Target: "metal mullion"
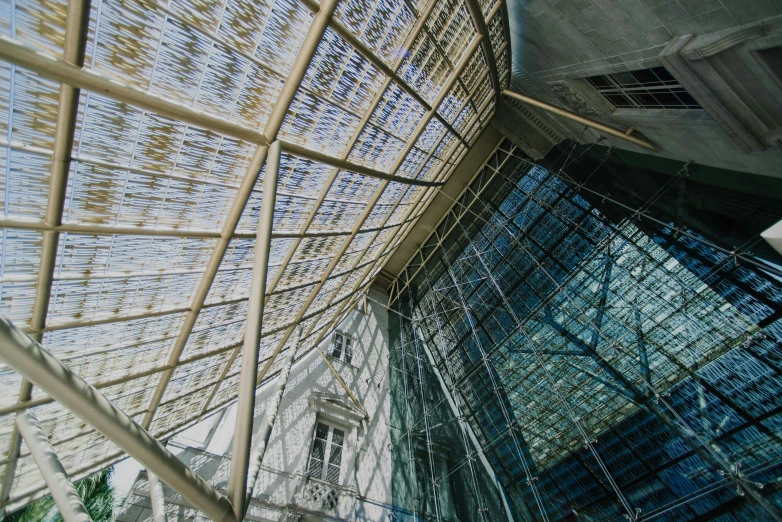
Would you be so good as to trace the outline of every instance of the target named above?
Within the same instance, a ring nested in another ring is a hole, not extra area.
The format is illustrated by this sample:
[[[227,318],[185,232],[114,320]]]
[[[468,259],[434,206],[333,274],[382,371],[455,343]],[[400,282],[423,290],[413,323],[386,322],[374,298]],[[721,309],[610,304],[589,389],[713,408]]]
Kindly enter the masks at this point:
[[[201,282],[192,306],[170,355],[170,362],[176,363],[186,347],[187,341],[214,281],[219,267],[258,178],[269,147],[261,145],[257,148],[230,212]],[[264,143],[275,140],[299,88],[336,7],[336,0],[325,0],[324,4],[312,20],[306,36],[264,129]],[[142,426],[149,428],[158,405],[173,374],[173,371],[165,371],[153,396]]]
[[[379,258],[383,257],[388,254],[383,253],[376,258],[356,265],[354,268],[348,269],[336,274],[332,274],[329,278],[329,280],[339,277],[351,274],[353,272],[365,266],[374,262]],[[268,295],[276,295],[291,291],[296,290],[317,284],[318,280],[312,280],[299,284],[295,286],[279,289]]]
[[[482,45],[484,54],[490,70],[490,77],[492,86],[495,91],[495,97],[497,105],[499,106],[502,88],[499,79],[495,55],[492,46],[490,34],[478,0],[465,0],[477,32],[484,37]]]
[[[448,134],[446,130],[432,149],[432,152],[429,153],[429,158],[422,163],[418,170],[418,173],[427,162],[447,134]],[[425,198],[426,193],[425,192],[420,195],[418,199],[411,207],[407,215],[411,214]],[[388,214],[384,222],[384,225],[393,213],[394,210],[404,197],[406,192],[402,194],[392,210]],[[361,256],[357,260],[354,265],[356,265],[366,252],[378,234],[375,234],[368,244]],[[346,277],[340,284],[334,296],[336,297],[344,284],[348,281]],[[371,272],[372,268],[369,268],[361,279]],[[388,247],[389,242],[393,240],[393,236],[383,248],[384,250]],[[382,258],[386,254],[382,254],[378,259]],[[440,174],[444,174],[443,170]]]
[[[468,445],[468,429],[472,435],[472,441],[477,451],[480,446],[471,428],[465,419],[460,405],[463,399],[460,395],[455,395],[448,388],[435,361],[434,354],[428,345],[426,338],[422,339],[425,350],[431,360],[433,368],[440,379],[440,383],[446,393],[455,397],[456,401],[452,399],[447,402],[453,403],[452,407],[460,426],[460,431],[462,435],[462,442],[464,446],[474,490],[478,495],[478,513],[483,515],[481,518],[485,520],[484,508],[486,501],[480,493],[480,489],[478,485],[476,473],[473,467],[473,457]],[[429,295],[436,326],[437,330],[432,333],[432,344],[437,345],[434,338],[439,333],[442,342],[443,337],[441,325],[436,309],[436,303],[431,292]],[[485,456],[481,455],[481,461],[490,473],[494,473]],[[445,365],[450,382],[453,382],[453,371],[451,365]],[[431,291],[431,283],[428,278],[428,273],[424,272]],[[503,499],[503,501],[507,512],[507,505]],[[419,322],[423,321],[424,318],[420,318]],[[501,488],[498,494],[502,495]],[[419,326],[419,334],[421,330]],[[440,356],[442,352],[437,354]],[[495,475],[494,479],[497,480]]]
[[[513,293],[518,286],[518,285],[522,283],[525,275],[529,273],[534,267],[529,267],[531,268],[523,273],[523,274],[518,272],[515,268],[511,267],[520,277],[518,283],[510,293]],[[513,221],[522,213],[520,212],[511,218],[504,215],[508,223],[513,224],[514,228],[518,228]],[[534,228],[540,221],[545,213],[543,213],[527,228],[530,229]],[[466,190],[474,195],[473,203],[479,198],[480,194],[476,194],[469,186]],[[511,250],[509,250],[502,258],[498,263],[497,267],[498,266],[507,259],[508,255],[510,255]],[[474,293],[478,291],[482,285],[481,282],[468,297],[468,300],[471,299]],[[527,196],[525,202],[533,199],[534,190],[533,193]],[[555,203],[563,198],[563,194],[560,194],[555,202]],[[501,176],[507,180],[501,173],[499,168],[495,173],[500,173]],[[544,184],[540,184],[535,190],[536,192]],[[458,222],[459,224],[459,217],[454,223],[454,228]],[[465,209],[465,214],[466,214],[469,209]],[[479,233],[483,233],[479,228]],[[482,281],[485,282],[486,278]],[[524,212],[526,213],[526,209]]]
[[[359,39],[340,23],[333,20],[329,26],[357,51],[361,54],[387,76],[391,77],[397,84],[424,107],[427,111],[431,110],[431,105],[420,96],[414,88],[413,88]],[[316,13],[318,9],[315,0],[301,0],[306,7]],[[434,117],[447,127],[450,125],[446,122],[435,112]],[[454,133],[463,141],[464,141],[458,133]]]
[[[327,269],[320,282],[307,299],[297,315],[295,321],[299,322],[310,305],[316,298],[325,281],[333,270],[352,240],[357,234],[361,226],[367,218],[382,195],[389,182],[385,179],[376,190],[371,203],[367,206],[357,222],[353,232],[343,243],[339,252]],[[407,156],[413,145],[423,132],[434,113],[450,89],[451,85],[446,85],[438,94],[434,109],[430,109],[427,116],[422,119],[413,135],[408,141],[408,145],[390,171],[397,172]],[[275,356],[293,332],[293,328],[289,328],[283,338],[275,349]],[[468,48],[460,64],[462,70],[467,64],[472,54],[472,50]],[[481,39],[475,38],[469,48],[477,47]],[[449,80],[452,85],[461,71],[454,71],[456,74]],[[270,365],[264,367],[263,375]]]
[[[550,384],[551,389],[563,403],[568,413],[571,417],[579,432],[584,436],[586,444],[592,451],[593,455],[600,465],[614,489],[629,517],[633,520],[634,513],[628,503],[618,486],[614,482],[610,474],[603,464],[597,453],[592,446],[593,446],[580,424],[580,420],[575,417],[570,407],[565,399],[554,386]],[[494,279],[492,272],[482,259],[481,263],[499,292],[503,305],[517,324],[521,324],[513,309],[507,301],[499,285]],[[544,371],[547,381],[555,382],[549,375],[549,370]],[[466,230],[462,226],[462,233],[466,235]],[[468,237],[469,244],[472,245],[472,240]]]
[[[228,372],[242,345],[237,344],[232,355],[229,357],[230,363],[224,368],[223,373],[214,384],[215,387],[208,397],[201,414],[204,415],[208,409],[211,402],[218,390],[219,386],[223,380],[229,376]],[[262,337],[270,336],[290,328],[299,325],[294,320],[266,332],[262,332]],[[323,309],[304,316],[300,322],[308,319],[327,310],[332,306],[334,306],[346,300],[351,296],[347,296],[331,304]],[[268,357],[259,362],[267,362],[270,366],[273,361],[273,357]],[[257,381],[257,386],[263,385],[263,377]],[[213,407],[213,410],[219,407]]]
[[[660,270],[664,270],[663,262],[652,257],[650,253],[636,244],[632,238],[628,238],[624,233],[620,233],[621,241],[628,244],[642,257],[653,263],[654,268]],[[675,280],[684,288],[688,289],[695,299],[705,305],[709,304],[704,296],[698,293],[691,287],[676,275]],[[559,198],[553,203],[549,203],[537,199],[531,193],[530,198],[542,207],[545,207],[552,211]],[[664,296],[658,293],[649,285],[644,283],[643,277],[638,281],[652,294],[663,300]],[[557,215],[556,217],[573,226],[578,230],[582,229],[580,222],[576,222],[566,217],[561,217]],[[581,271],[590,279],[596,279],[596,276],[590,271],[585,268]],[[617,264],[612,260],[612,266],[616,267],[624,273],[628,273],[627,269]],[[669,331],[668,327],[661,323],[657,323],[654,328],[658,327]],[[710,325],[710,332],[718,329],[720,324]],[[557,260],[552,258],[553,261],[560,265],[560,269],[565,267]],[[533,237],[533,241],[541,250],[546,251],[536,242]],[[613,293],[623,301],[627,301],[619,294]],[[623,322],[617,321],[630,331],[630,327],[626,326]],[[700,321],[699,319],[692,317],[688,317],[695,322]],[[680,308],[683,313],[687,318],[687,312]],[[582,219],[589,213],[583,213],[581,217]],[[633,304],[628,302],[628,306],[633,306]],[[639,228],[639,232],[643,233]],[[688,303],[692,301],[692,297]]]
[[[769,512],[771,516],[776,518],[772,508],[766,504],[761,497],[752,490],[751,489],[752,496],[752,500],[758,502],[762,508]],[[715,464],[721,460],[715,453],[716,462],[714,462],[711,456],[698,447],[694,447],[694,450],[700,455],[703,453],[702,457],[709,461],[711,461]],[[652,412],[666,424],[674,424],[665,418],[657,408],[652,407]],[[639,392],[633,390],[632,394],[639,397]],[[515,320],[521,325],[522,323],[517,319]],[[686,442],[691,442],[686,437],[685,438]]]
[[[392,245],[398,234],[404,237],[412,228],[416,218],[412,220],[407,220],[402,223],[406,223],[409,221],[410,225],[404,231],[404,227],[400,227],[396,234],[391,238],[389,240],[384,248],[387,249],[388,245]],[[415,209],[419,205],[424,201],[425,201],[423,193],[411,209],[411,212],[415,210]],[[363,279],[369,274],[371,273],[374,268],[374,265],[367,269],[364,275],[359,279],[359,283]],[[387,254],[383,253],[378,259],[378,261]],[[360,286],[354,288],[353,292],[357,292]],[[394,301],[390,300],[389,305],[394,302]],[[317,342],[321,342],[319,341],[323,339],[320,337]],[[476,176],[481,172],[480,169],[476,175]],[[444,136],[447,135],[447,132],[442,135]],[[434,150],[438,147],[436,146],[432,149]],[[334,315],[339,315],[339,311]],[[404,270],[407,270],[406,266]],[[334,322],[332,319],[332,325]],[[391,299],[391,296],[388,297]],[[454,154],[456,150],[455,148]],[[397,296],[398,298],[398,293]]]
[[[22,43],[5,39],[0,42],[0,59],[35,72],[52,80],[71,85],[76,88],[98,93],[114,100],[128,104],[164,117],[169,118],[227,135],[260,145],[267,145],[267,138],[260,133],[211,115],[188,108],[182,105],[142,91],[116,80],[107,78],[90,72],[49,54],[38,51]]]
[[[3,357],[17,371],[27,377],[49,395],[54,396],[68,409],[74,412],[104,435],[108,439],[129,452],[144,465],[160,476],[185,498],[209,517],[219,522],[230,522],[235,520],[229,501],[180,461],[130,417],[117,408],[100,393],[66,367],[37,343],[17,330],[5,319],[0,324],[4,341]]]
[[[500,168],[496,170],[492,169],[493,172],[485,184],[484,184],[479,191],[479,195],[483,193],[493,180],[497,171],[501,169],[508,160],[512,157],[511,154],[507,154]],[[434,231],[438,229],[443,221],[448,217],[449,213],[453,213],[453,209],[456,204],[455,202],[433,229],[433,232],[429,234],[422,244],[426,244],[434,232]],[[483,169],[483,165],[476,173],[472,180],[471,180],[454,200],[457,201],[461,201],[468,188],[472,183],[481,173]],[[397,294],[401,295],[409,285],[410,281],[414,280],[420,270],[420,266],[402,287]],[[455,221],[441,239],[440,242],[444,241],[456,227]],[[424,260],[424,263],[428,262],[432,257],[438,248],[440,243],[438,245]],[[489,156],[490,158],[494,156],[499,149],[499,145],[493,154]],[[471,207],[475,200],[473,199],[467,208]],[[392,302],[392,303],[396,301],[396,297]],[[456,219],[458,220],[458,215]]]
[[[473,313],[468,310],[469,306],[458,286],[458,281],[454,275],[451,262],[449,260],[445,250],[443,250],[443,258],[446,264],[446,270],[453,282],[459,295],[460,300],[466,316],[470,324],[470,328],[473,333],[475,346],[481,353],[485,369],[497,398],[497,403],[507,426],[517,453],[519,462],[521,463],[529,485],[530,489],[534,496],[543,520],[548,520],[547,513],[543,506],[542,500],[534,484],[532,472],[529,468],[513,429],[519,423],[515,419],[511,423],[511,417],[506,410],[500,391],[501,384],[498,385],[494,376],[496,372],[488,359],[474,325],[471,319]],[[485,387],[485,382],[482,372],[479,376],[482,382],[481,384]],[[486,408],[485,404],[482,408]]]
[[[392,173],[388,173],[359,164],[340,159],[314,150],[308,149],[303,146],[292,143],[287,143],[283,142],[283,149],[288,153],[297,156],[310,159],[343,170],[373,178],[405,184],[428,186],[434,185],[435,183],[410,178],[396,174],[396,170]]]
[[[23,220],[5,220],[0,217],[0,227],[9,229],[32,230],[43,232],[50,230],[62,233],[68,233],[92,235],[122,235],[150,237],[194,238],[201,239],[218,239],[222,236],[220,231],[207,230],[157,229],[151,229],[132,227],[116,227],[100,225],[78,224],[66,224],[56,227],[51,227],[41,222],[35,222]],[[350,234],[351,230],[313,231],[297,232],[286,230],[272,231],[272,238],[276,239],[283,238],[303,238],[337,236]],[[249,239],[254,237],[254,233],[247,231],[236,231],[230,238],[235,239]],[[362,231],[362,232],[375,230],[377,226]],[[368,204],[367,200],[356,204]]]
[[[391,75],[386,75],[387,77],[374,99],[368,108],[354,135],[347,146],[342,156],[343,159],[347,159],[377,107],[381,103],[383,95],[394,79]],[[322,189],[311,211],[300,228],[300,234],[305,234],[317,214],[319,207],[330,191],[340,172],[340,168],[334,168],[330,177]],[[282,262],[282,267],[275,278],[267,286],[267,292],[273,292],[279,282],[283,272],[295,253],[296,250],[301,242],[301,238],[296,238]],[[436,3],[436,0],[430,0],[430,6],[419,21],[406,41],[402,51],[409,50],[425,22],[424,16],[428,16]],[[394,69],[397,69],[404,59],[405,52],[401,52],[394,65]]]
[[[97,389],[101,389],[125,383],[164,371],[171,367],[167,365],[156,366],[144,371],[90,384]],[[0,408],[0,415],[4,415],[10,413],[47,404],[54,402],[53,398],[47,396],[27,401],[23,403],[17,403],[11,406]],[[232,350],[240,344],[235,343],[209,351],[205,351],[179,361],[176,367],[182,366]]]
[[[78,88],[66,83],[61,83],[59,91],[59,103],[52,154],[47,205],[44,223],[55,228],[62,223],[70,166],[70,158],[73,146],[80,95]],[[30,323],[31,329],[40,330],[45,326],[49,308],[59,241],[59,232],[49,231],[42,234],[41,250],[36,289]],[[85,59],[90,7],[90,0],[68,0],[67,6],[63,47],[63,61],[75,67],[83,67]],[[11,491],[21,446],[21,433],[15,423],[9,442],[8,459],[0,489],[0,503],[7,500]],[[18,404],[32,399],[32,384],[23,376],[17,400]],[[9,142],[13,120],[9,115]],[[34,340],[41,341],[41,334],[35,334]],[[10,164],[10,153],[6,161]],[[12,72],[11,83],[15,79]],[[5,183],[8,192],[9,183]]]

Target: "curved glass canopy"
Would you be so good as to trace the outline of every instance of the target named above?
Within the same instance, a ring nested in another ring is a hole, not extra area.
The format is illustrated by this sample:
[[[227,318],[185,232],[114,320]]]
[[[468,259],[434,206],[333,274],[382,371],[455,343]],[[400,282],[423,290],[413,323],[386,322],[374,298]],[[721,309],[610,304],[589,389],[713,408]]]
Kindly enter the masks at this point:
[[[0,311],[161,440],[235,401],[267,153],[274,140],[282,143],[263,318],[260,380],[275,376],[274,352],[283,350],[296,325],[304,327],[302,354],[319,342],[349,309],[357,293],[368,285],[491,118],[498,94],[510,75],[505,15],[497,0],[402,1],[222,0],[9,0],[0,5],[0,193],[2,236],[0,262]],[[46,493],[44,482],[14,427],[14,412],[31,406],[72,478],[78,479],[125,457],[119,448],[5,366],[0,366],[0,505],[14,508]]]

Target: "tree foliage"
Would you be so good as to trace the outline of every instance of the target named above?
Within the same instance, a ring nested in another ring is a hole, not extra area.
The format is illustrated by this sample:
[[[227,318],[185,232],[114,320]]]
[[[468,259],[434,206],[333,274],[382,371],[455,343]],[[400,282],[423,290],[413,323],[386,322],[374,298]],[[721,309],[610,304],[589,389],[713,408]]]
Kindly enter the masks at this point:
[[[114,499],[114,490],[110,479],[113,472],[113,466],[76,482],[74,485],[83,502],[93,522],[109,522],[113,519]],[[1,522],[64,522],[51,496],[47,496],[3,518]]]

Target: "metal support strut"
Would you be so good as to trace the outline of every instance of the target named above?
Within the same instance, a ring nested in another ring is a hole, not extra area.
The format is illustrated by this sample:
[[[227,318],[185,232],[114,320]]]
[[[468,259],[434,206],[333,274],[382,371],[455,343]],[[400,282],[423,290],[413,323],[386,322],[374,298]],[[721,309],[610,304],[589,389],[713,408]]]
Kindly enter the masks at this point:
[[[625,131],[620,130],[562,108],[522,94],[506,89],[502,91],[504,95],[522,102],[544,110],[551,113],[590,127],[598,131],[623,140],[657,153],[656,147],[648,141],[642,138],[637,137],[633,134],[632,129]]]
[[[65,522],[91,522],[91,518],[85,508],[83,502],[69,478],[67,473],[34,415],[28,411],[18,412],[16,419],[16,425],[40,471]]]
[[[281,149],[279,141],[275,141],[269,148],[263,185],[263,192],[257,232],[255,256],[252,273],[242,356],[242,360],[238,394],[237,413],[232,452],[228,491],[237,519],[241,520],[245,512],[247,499],[245,495],[252,437],[256,387],[265,300],[265,293],[271,244],[271,237],[279,169]]]
[[[297,336],[293,346],[289,347],[287,356],[283,361],[279,376],[272,394],[270,398],[257,435],[255,445],[253,446],[245,495],[248,504],[256,484],[270,436],[276,420],[288,380],[293,360],[301,342],[301,327],[297,327]],[[243,518],[244,513],[236,518]]]
[[[232,507],[229,501],[189,468],[130,417],[114,405],[96,389],[62,363],[39,344],[10,323],[7,319],[0,317],[0,357],[13,369],[78,416],[151,471],[156,474],[193,506],[215,522],[236,522]]]
[[[153,522],[167,522],[167,518],[165,510],[165,504],[162,484],[158,478],[152,472],[147,472],[153,516]]]

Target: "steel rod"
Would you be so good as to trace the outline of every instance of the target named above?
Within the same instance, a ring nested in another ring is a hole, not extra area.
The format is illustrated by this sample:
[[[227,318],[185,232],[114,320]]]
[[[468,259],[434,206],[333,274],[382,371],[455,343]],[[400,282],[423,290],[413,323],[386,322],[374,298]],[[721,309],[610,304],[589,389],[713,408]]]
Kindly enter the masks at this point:
[[[147,473],[153,516],[153,522],[167,522],[167,518],[165,510],[165,500],[161,481],[152,473],[148,471]]]
[[[544,110],[551,113],[592,128],[600,132],[607,134],[652,151],[657,152],[656,147],[647,140],[633,136],[631,130],[625,131],[620,130],[591,119],[570,111],[517,92],[506,89],[502,91],[504,95],[522,102]]]
[[[232,123],[221,117],[214,116],[191,109],[182,104],[170,101],[127,85],[115,79],[110,79],[92,71],[88,71],[55,56],[37,51],[26,45],[3,37],[0,41],[0,59],[26,69],[32,70],[47,78],[82,89],[97,93],[123,103],[127,103],[136,107],[147,110],[164,117],[185,122],[221,134],[237,138],[260,145],[264,145],[269,142],[264,135],[254,130]]]
[[[425,27],[426,21],[434,8],[436,1],[432,0],[424,11],[402,47],[392,69],[396,70],[400,67],[419,34]],[[382,100],[383,96],[375,96],[367,109],[365,114],[342,154],[342,160],[349,158],[364,129]],[[305,234],[318,212],[321,205],[330,191],[340,171],[336,168],[332,170],[329,180],[325,184],[312,208],[300,228],[300,233]],[[283,261],[282,266],[269,286],[269,292],[273,292],[294,255],[301,241],[297,238],[290,247]],[[392,85],[392,77],[387,76],[377,92],[385,92]]]
[[[236,422],[232,448],[231,465],[228,487],[228,495],[233,505],[236,518],[241,521],[245,512],[246,501],[245,492],[251,447],[255,402],[256,384],[266,293],[265,292],[271,246],[271,231],[273,222],[280,163],[281,145],[280,141],[274,141],[269,148],[263,184],[264,188],[259,217],[254,259],[242,353],[242,358],[238,397]]]
[[[315,161],[344,170],[374,178],[386,180],[404,184],[429,187],[442,185],[442,183],[411,178],[387,173],[331,156],[291,143],[285,143],[282,148],[290,154]]]
[[[493,50],[489,31],[478,0],[466,0],[467,6],[478,34],[482,36],[482,45],[483,53],[488,65],[490,73],[490,80],[492,87],[496,94],[496,99],[498,106],[502,89],[500,85],[495,55]]]
[[[16,426],[24,439],[37,466],[65,522],[91,522],[91,519],[83,503],[60,460],[34,415],[28,411],[17,413],[16,420]]]
[[[279,410],[289,377],[293,360],[300,345],[301,339],[301,328],[298,326],[296,339],[293,346],[289,348],[289,353],[283,361],[274,390],[270,398],[259,428],[255,443],[252,448],[252,455],[250,459],[249,473],[245,485],[245,498],[251,498],[261,469],[262,463]],[[255,375],[253,375],[253,384],[255,381]]]
[[[404,217],[404,222],[407,222],[410,214],[415,212],[419,205],[424,205],[429,195],[429,190],[420,192],[415,201],[407,212]],[[360,256],[354,261],[354,266],[358,264],[374,241],[378,234],[375,234],[367,243],[367,245]],[[377,263],[374,263],[366,269],[359,280],[360,281],[367,277]],[[383,250],[393,243],[393,241],[402,227],[385,243]],[[438,141],[432,148],[432,152],[438,147],[447,134],[444,132]],[[338,295],[340,290],[344,286],[348,279],[346,276],[341,282],[334,296]],[[441,180],[445,178],[448,172],[446,169],[442,169],[438,176]],[[389,212],[384,221],[383,226],[396,208],[396,204]],[[459,113],[469,101],[465,99],[457,113]],[[449,159],[451,159],[458,149],[458,147],[453,150]],[[478,117],[468,128],[470,128],[479,121]],[[405,195],[403,194],[396,203],[398,204]],[[422,166],[428,162],[429,158],[427,158],[422,164]],[[378,256],[378,261],[382,260],[382,256]],[[316,342],[320,342],[321,338]],[[448,161],[445,162],[447,165]],[[353,291],[355,292],[355,287]]]
[[[162,228],[128,227],[122,227],[76,223],[64,223],[58,226],[50,226],[43,222],[0,217],[0,228],[45,231],[51,231],[93,235],[127,235],[161,237],[192,238],[210,239],[222,237],[222,232],[218,230]],[[351,230],[295,231],[278,230],[271,233],[272,239],[291,238],[299,239],[321,237],[345,236],[351,234]],[[255,238],[255,232],[246,231],[235,231],[231,238]],[[373,232],[384,227],[374,227],[367,229],[363,229],[362,232]],[[324,201],[328,201],[327,197]]]
[[[258,147],[226,222],[223,234],[216,246],[194,301],[192,309],[183,325],[180,335],[172,351],[170,359],[175,362],[181,355],[207,296],[240,218],[244,211],[260,172],[266,153],[266,147]],[[336,8],[337,0],[325,0],[321,5],[310,26],[300,49],[282,88],[278,99],[266,124],[264,134],[270,140],[275,140],[287,113],[301,84]],[[151,400],[148,413],[144,420],[145,427],[150,425],[167,386],[174,372],[165,372]]]
[[[190,469],[130,417],[111,403],[106,397],[63,364],[35,341],[15,327],[6,318],[0,317],[0,355],[8,365],[74,413],[147,468],[157,475],[195,507],[216,522],[236,522],[231,503]]]
[[[473,54],[483,38],[479,36],[475,36],[465,50],[451,73],[438,93],[433,104],[433,108],[427,112],[419,122],[412,134],[410,139],[400,153],[391,169],[391,173],[396,173],[403,164],[414,144],[422,134],[435,113],[469,62]],[[298,324],[323,287],[328,278],[333,271],[354,238],[359,232],[361,227],[374,209],[375,205],[380,198],[390,182],[384,179],[377,187],[369,203],[358,218],[354,226],[354,232],[344,240],[333,260],[326,269],[319,282],[309,295],[299,310],[295,320]],[[283,336],[274,351],[275,357],[292,333],[292,327]],[[273,359],[262,370],[261,377],[267,372]]]
[[[347,385],[331,362],[322,350],[318,347],[315,348],[337,381],[353,402],[364,414],[368,419],[368,415],[365,409],[356,396]]]
[[[57,115],[50,171],[49,186],[44,224],[54,227],[61,225],[70,168],[70,160],[74,137],[80,93],[79,89],[67,83],[61,83],[59,91],[59,108]],[[40,264],[38,268],[36,290],[30,323],[31,328],[41,330],[45,325],[49,306],[58,248],[59,236],[58,232],[45,232],[42,237]],[[67,4],[65,35],[63,46],[63,61],[73,67],[82,68],[85,58],[90,8],[90,0],[69,0]],[[8,454],[10,461],[5,471],[2,487],[0,491],[0,502],[7,500],[13,483],[21,439],[16,426],[12,433]],[[30,400],[32,396],[32,385],[23,379],[18,397],[19,402]],[[35,340],[40,341],[42,335],[36,333]]]

